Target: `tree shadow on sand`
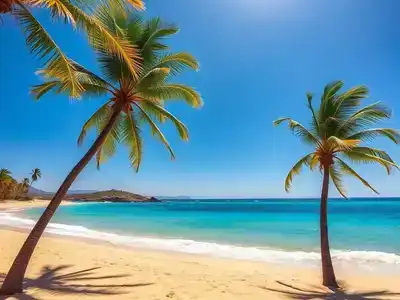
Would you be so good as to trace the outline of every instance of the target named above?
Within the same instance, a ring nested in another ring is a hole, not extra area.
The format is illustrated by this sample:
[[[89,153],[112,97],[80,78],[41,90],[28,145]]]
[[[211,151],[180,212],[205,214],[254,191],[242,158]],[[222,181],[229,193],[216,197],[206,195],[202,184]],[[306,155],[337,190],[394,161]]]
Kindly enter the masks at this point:
[[[127,293],[127,288],[144,287],[155,283],[118,284],[104,284],[97,282],[100,280],[128,278],[130,276],[126,274],[102,276],[96,276],[95,271],[101,268],[97,267],[66,273],[65,271],[73,266],[71,265],[61,265],[56,267],[44,266],[37,278],[26,278],[24,281],[24,293],[13,295],[14,299],[25,300],[41,300],[34,296],[34,290],[41,290],[49,293],[53,295],[60,294],[68,294],[77,296],[82,294],[103,295],[115,295]],[[4,280],[6,274],[0,274],[0,285]],[[0,296],[0,299],[5,299],[8,297]],[[87,282],[93,282],[93,283],[87,284]]]
[[[291,285],[285,283],[280,281],[275,281],[287,289],[283,289],[285,290],[269,288],[260,286],[262,289],[275,292],[280,293],[286,296],[290,299],[301,300],[315,300],[319,299],[326,300],[387,300],[400,299],[400,293],[394,293],[386,290],[366,291],[353,291],[347,290],[345,285],[342,281],[340,284],[341,288],[340,289],[328,288],[324,291],[321,287],[317,286],[310,285],[309,284],[310,288],[301,288]]]

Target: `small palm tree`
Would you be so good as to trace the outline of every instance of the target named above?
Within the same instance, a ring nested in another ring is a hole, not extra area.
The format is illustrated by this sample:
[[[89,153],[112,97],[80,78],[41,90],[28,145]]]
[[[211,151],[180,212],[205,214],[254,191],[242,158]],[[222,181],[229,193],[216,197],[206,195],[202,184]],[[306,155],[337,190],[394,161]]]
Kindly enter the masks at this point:
[[[171,83],[170,80],[188,68],[198,70],[198,63],[192,55],[182,52],[170,54],[164,52],[169,48],[163,43],[163,39],[176,33],[179,28],[163,23],[158,17],[145,23],[138,17],[128,18],[116,10],[111,10],[106,7],[102,7],[95,13],[102,16],[104,23],[109,25],[108,30],[117,36],[124,35],[131,41],[132,45],[136,45],[142,58],[142,68],[137,77],[132,76],[125,62],[119,56],[102,51],[100,47],[95,49],[99,54],[99,63],[104,74],[104,78],[98,76],[75,63],[76,75],[85,90],[84,95],[106,95],[110,98],[94,113],[84,125],[78,140],[78,145],[82,143],[89,129],[96,128],[98,136],[88,151],[68,175],[24,243],[4,281],[1,292],[5,294],[11,294],[21,291],[25,271],[31,256],[43,232],[71,185],[80,173],[96,154],[97,167],[115,153],[118,142],[128,147],[130,164],[138,171],[141,163],[143,148],[141,126],[148,125],[153,133],[166,147],[173,159],[174,154],[166,138],[160,129],[159,124],[169,120],[176,128],[182,140],[188,140],[188,130],[182,122],[164,107],[166,101],[182,99],[192,106],[197,107],[201,106],[202,100],[199,94],[192,88],[183,84]],[[60,93],[63,82],[58,78],[53,77],[47,82],[34,88],[33,91],[37,98],[52,90]]]
[[[34,168],[31,173],[31,179],[29,187],[31,187],[35,181],[36,182],[39,178],[40,179],[42,175],[41,174],[41,170],[38,168]]]
[[[358,86],[344,92],[340,92],[344,84],[343,81],[336,81],[326,85],[322,95],[319,110],[315,111],[312,105],[313,94],[307,92],[308,106],[311,113],[311,130],[307,128],[298,122],[290,118],[282,118],[274,122],[277,126],[286,120],[294,134],[313,147],[314,151],[301,158],[290,171],[285,182],[285,190],[289,191],[294,176],[299,174],[303,165],[309,166],[311,170],[319,169],[323,174],[323,178],[320,211],[320,227],[323,282],[325,286],[338,287],[331,259],[328,234],[327,207],[329,181],[332,180],[339,193],[346,198],[346,194],[342,182],[342,175],[349,175],[355,177],[374,192],[378,192],[342,159],[344,158],[356,163],[375,163],[384,167],[389,175],[393,168],[399,168],[386,152],[379,149],[360,145],[363,143],[379,137],[387,138],[396,143],[400,143],[400,131],[388,128],[370,128],[373,124],[391,117],[391,111],[379,102],[360,108],[360,102],[368,96],[368,89],[364,86]]]
[[[0,199],[4,199],[5,197],[5,193],[7,186],[11,181],[13,179],[11,175],[12,173],[8,169],[2,168],[4,169],[0,169]]]
[[[86,31],[88,35],[89,42],[102,51],[116,55],[122,59],[126,64],[128,69],[133,75],[137,75],[139,65],[137,52],[133,46],[122,36],[113,36],[103,23],[103,20],[94,16],[90,13],[90,8],[91,0],[83,0],[79,1],[67,0],[0,0],[0,14],[10,14],[16,18],[26,35],[26,40],[31,52],[45,60],[45,75],[57,77],[63,79],[63,91],[68,91],[70,97],[78,98],[84,90],[78,79],[74,74],[75,68],[73,61],[67,57],[34,15],[31,12],[32,9],[48,9],[53,20],[61,20],[72,25],[75,28],[80,28]],[[142,0],[104,0],[109,7],[133,7],[137,9],[143,9],[144,5]]]
[[[26,195],[28,191],[30,184],[30,179],[28,178],[24,178],[22,182],[18,184],[17,190],[16,193],[16,198],[20,198],[23,196],[21,195]]]

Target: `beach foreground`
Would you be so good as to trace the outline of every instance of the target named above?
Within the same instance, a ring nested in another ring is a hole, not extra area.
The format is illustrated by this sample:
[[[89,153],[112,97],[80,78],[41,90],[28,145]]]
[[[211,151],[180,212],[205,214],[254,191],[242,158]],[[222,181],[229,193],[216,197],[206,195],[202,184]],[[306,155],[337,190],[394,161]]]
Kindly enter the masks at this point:
[[[7,299],[88,299],[92,298],[99,299],[205,299],[209,300],[238,299],[327,299],[330,291],[320,286],[320,274],[318,269],[296,268],[270,264],[213,258],[202,256],[129,249],[108,244],[62,237],[46,235],[40,242],[28,269],[25,295]],[[338,273],[346,293],[350,298],[345,297],[343,292],[337,292],[335,299],[400,299],[400,291],[398,284],[400,277],[385,275],[362,275]],[[1,281],[28,233],[4,229],[0,229],[1,246],[0,269]]]

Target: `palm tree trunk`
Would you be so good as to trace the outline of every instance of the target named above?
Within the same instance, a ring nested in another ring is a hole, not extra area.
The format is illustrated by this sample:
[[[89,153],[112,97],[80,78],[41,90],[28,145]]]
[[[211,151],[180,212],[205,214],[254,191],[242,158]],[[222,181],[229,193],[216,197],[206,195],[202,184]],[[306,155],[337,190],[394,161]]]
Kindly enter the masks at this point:
[[[68,175],[52,199],[44,212],[30,233],[14,261],[8,273],[0,290],[0,294],[5,295],[9,295],[22,292],[23,288],[23,280],[28,264],[37,244],[45,229],[68,190],[74,181],[96,153],[104,142],[114,125],[121,111],[121,107],[116,107],[109,121],[91,147],[83,157],[75,166]]]
[[[329,239],[328,232],[327,209],[328,201],[329,179],[329,171],[330,165],[324,167],[323,183],[321,196],[320,211],[320,232],[321,254],[323,279],[323,286],[338,288],[335,275],[332,263],[330,252]]]

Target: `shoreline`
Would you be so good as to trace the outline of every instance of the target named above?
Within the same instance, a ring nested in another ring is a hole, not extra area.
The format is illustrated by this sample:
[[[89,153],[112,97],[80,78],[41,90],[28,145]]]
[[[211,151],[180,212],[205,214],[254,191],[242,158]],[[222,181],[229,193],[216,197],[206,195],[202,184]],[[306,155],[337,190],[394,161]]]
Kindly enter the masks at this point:
[[[167,252],[130,248],[99,241],[82,240],[72,237],[64,237],[45,234],[41,240],[33,256],[27,272],[28,286],[25,292],[29,296],[40,299],[68,299],[79,297],[86,299],[147,299],[151,300],[162,299],[205,299],[209,300],[234,299],[252,300],[257,299],[286,299],[293,293],[304,295],[311,293],[321,294],[321,300],[331,292],[320,284],[320,270],[273,264],[211,257],[200,255]],[[359,275],[337,272],[338,277],[347,294],[351,296],[372,292],[377,293],[376,300],[382,293],[382,299],[400,299],[400,294],[387,296],[387,293],[400,293],[400,289],[397,286],[400,276],[357,274]],[[4,274],[9,268],[16,253],[28,233],[0,228],[0,238],[11,242],[0,244],[0,274]],[[76,278],[69,273],[81,272]],[[61,289],[61,293],[55,293],[53,289]],[[51,272],[52,276],[43,276]]]
[[[27,271],[27,289],[25,293],[31,297],[41,299],[73,299],[77,297],[87,299],[147,299],[151,300],[166,299],[184,300],[188,299],[227,300],[287,299],[297,293],[303,296],[313,293],[325,298],[332,292],[320,285],[320,268],[289,265],[216,257],[206,255],[148,249],[115,244],[109,241],[84,238],[80,237],[45,233],[38,245]],[[400,275],[350,273],[338,267],[337,275],[349,297],[362,295],[367,292],[376,293],[375,299],[400,299],[400,295],[390,295],[386,293],[400,293],[397,284],[400,280]],[[10,266],[16,254],[27,235],[29,229],[1,226],[0,231],[0,239],[8,243],[0,243],[0,282]],[[34,207],[42,206],[49,201],[35,203]],[[9,207],[8,212],[16,211]],[[25,209],[19,205],[16,209]]]
[[[123,233],[115,233],[104,230],[98,230],[78,225],[55,223],[50,223],[44,235],[49,237],[83,241],[87,243],[108,244],[133,250],[161,252],[165,253],[201,256],[220,259],[246,261],[269,264],[285,267],[290,266],[315,270],[320,268],[320,255],[318,250],[296,250],[281,248],[271,248],[267,246],[241,245],[217,241],[209,241],[180,238],[136,234],[131,232]],[[339,250],[331,249],[335,268],[344,272],[354,274],[361,274],[365,273],[372,274],[393,275],[400,276],[400,254],[387,252],[366,250]],[[26,218],[18,212],[35,207],[44,207],[49,201],[41,201],[37,202],[20,204],[16,207],[10,202],[6,210],[0,210],[0,228],[4,228],[21,233],[29,233],[36,221]],[[66,201],[61,205],[71,205],[84,204]]]

